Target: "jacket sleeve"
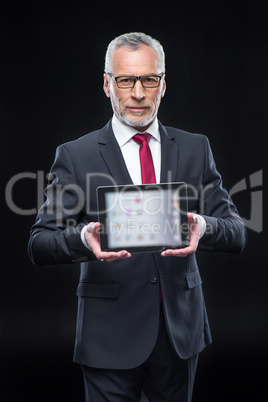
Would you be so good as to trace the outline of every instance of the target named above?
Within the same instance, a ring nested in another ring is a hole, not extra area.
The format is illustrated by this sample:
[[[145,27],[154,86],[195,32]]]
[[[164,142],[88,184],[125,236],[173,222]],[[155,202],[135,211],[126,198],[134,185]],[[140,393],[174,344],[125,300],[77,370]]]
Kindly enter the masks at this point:
[[[245,226],[232,200],[225,189],[223,187],[221,177],[216,167],[208,139],[204,136],[205,155],[207,155],[204,168],[202,195],[200,203],[200,213],[206,221],[207,226],[204,236],[200,239],[199,248],[200,250],[211,251],[219,251],[237,253],[242,252],[247,242],[247,235]]]
[[[59,264],[76,263],[96,258],[83,244],[80,235],[82,228],[87,222],[83,222],[81,211],[83,210],[84,195],[81,188],[77,183],[71,158],[70,157],[67,148],[63,145],[56,150],[56,157],[50,173],[51,182],[45,190],[46,200],[40,209],[37,216],[36,221],[31,230],[28,246],[28,253],[33,263],[37,265]]]

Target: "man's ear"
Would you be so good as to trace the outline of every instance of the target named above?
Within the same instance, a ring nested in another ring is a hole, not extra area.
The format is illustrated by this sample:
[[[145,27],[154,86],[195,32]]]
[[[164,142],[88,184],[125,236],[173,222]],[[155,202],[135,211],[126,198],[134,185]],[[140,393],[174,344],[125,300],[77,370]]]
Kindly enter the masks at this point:
[[[103,88],[105,93],[108,98],[110,98],[110,92],[108,78],[106,73],[104,73],[104,81]]]
[[[161,97],[164,97],[166,89],[166,83],[164,80],[163,85]]]

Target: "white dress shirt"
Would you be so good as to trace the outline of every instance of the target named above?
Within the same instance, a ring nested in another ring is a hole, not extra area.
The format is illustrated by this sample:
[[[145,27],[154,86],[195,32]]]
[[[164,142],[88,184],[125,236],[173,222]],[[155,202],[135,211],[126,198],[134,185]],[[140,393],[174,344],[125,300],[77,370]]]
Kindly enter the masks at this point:
[[[113,115],[112,122],[112,127],[114,134],[122,152],[123,157],[129,173],[132,180],[135,185],[142,185],[139,151],[140,146],[131,138],[138,133],[143,134],[142,132],[138,132],[135,128],[127,126],[121,122],[115,115]],[[161,143],[158,120],[156,118],[151,125],[145,132],[151,134],[151,137],[148,143],[151,150],[154,166],[155,171],[156,183],[160,183],[161,159]]]

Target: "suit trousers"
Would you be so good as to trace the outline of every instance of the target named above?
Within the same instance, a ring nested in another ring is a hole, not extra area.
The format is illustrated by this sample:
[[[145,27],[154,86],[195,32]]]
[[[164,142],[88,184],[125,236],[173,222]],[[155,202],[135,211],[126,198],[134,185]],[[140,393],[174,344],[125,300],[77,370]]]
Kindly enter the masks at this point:
[[[197,365],[198,355],[186,360],[180,359],[173,349],[170,343],[165,325],[163,311],[161,306],[158,338],[155,346],[151,354],[147,360],[139,366],[132,369],[118,370],[93,368],[83,365],[81,366],[83,371],[85,391],[85,402],[173,402],[191,402],[195,375]]]

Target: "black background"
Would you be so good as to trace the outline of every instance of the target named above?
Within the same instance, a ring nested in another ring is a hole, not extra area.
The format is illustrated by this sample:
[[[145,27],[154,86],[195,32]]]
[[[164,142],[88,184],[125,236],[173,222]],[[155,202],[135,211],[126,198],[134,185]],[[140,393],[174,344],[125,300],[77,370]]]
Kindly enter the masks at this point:
[[[14,175],[24,172],[39,173],[39,178],[48,173],[58,145],[103,126],[111,116],[111,107],[102,89],[102,79],[105,51],[110,40],[124,32],[143,31],[157,38],[163,44],[166,54],[167,90],[159,112],[159,119],[163,124],[205,134],[209,137],[218,169],[228,190],[245,177],[249,189],[233,196],[243,218],[249,219],[251,214],[249,176],[262,169],[265,174],[266,154],[266,94],[264,86],[267,79],[267,15],[264,1],[194,1],[125,3],[57,2],[40,0],[23,2],[3,2],[1,14],[1,93],[1,180],[4,188]],[[22,216],[11,211],[2,196],[1,276],[0,379],[0,400],[6,402],[23,402],[55,400],[70,402],[83,402],[83,384],[79,366],[72,363],[76,313],[76,288],[79,276],[79,266],[34,267],[27,256],[27,243],[30,228],[34,221],[34,215]],[[214,342],[200,356],[193,402],[213,402],[246,400],[263,401],[266,394],[267,376],[266,362],[268,357],[267,292],[267,263],[264,225],[260,233],[249,229],[249,244],[241,255],[198,253],[201,273]],[[12,195],[14,203],[21,208],[31,209],[37,206],[37,179],[29,178],[15,183]],[[264,187],[253,191],[262,191]]]

